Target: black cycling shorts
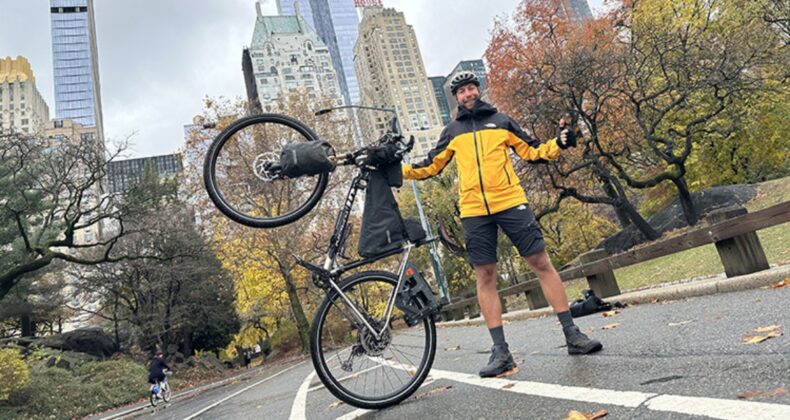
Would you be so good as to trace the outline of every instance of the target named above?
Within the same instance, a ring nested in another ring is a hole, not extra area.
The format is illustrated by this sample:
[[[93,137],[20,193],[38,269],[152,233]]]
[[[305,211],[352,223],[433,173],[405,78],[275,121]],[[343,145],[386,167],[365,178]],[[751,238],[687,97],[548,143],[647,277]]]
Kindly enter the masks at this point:
[[[534,215],[527,204],[520,205],[492,215],[469,217],[461,219],[464,232],[464,238],[469,257],[469,262],[474,265],[481,265],[497,263],[497,240],[498,232],[497,227],[501,228],[517,249],[521,256],[527,256],[545,250],[545,242]]]

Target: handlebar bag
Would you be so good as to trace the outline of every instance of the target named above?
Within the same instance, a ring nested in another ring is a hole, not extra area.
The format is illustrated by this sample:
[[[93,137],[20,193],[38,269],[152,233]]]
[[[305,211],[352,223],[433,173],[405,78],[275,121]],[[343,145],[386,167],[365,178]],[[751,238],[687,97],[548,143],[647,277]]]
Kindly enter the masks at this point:
[[[330,172],[335,168],[335,163],[329,158],[335,154],[332,147],[327,141],[321,140],[315,141],[299,142],[286,145],[281,152],[280,157],[281,170],[282,174],[290,178],[295,178],[301,176],[310,176]]]

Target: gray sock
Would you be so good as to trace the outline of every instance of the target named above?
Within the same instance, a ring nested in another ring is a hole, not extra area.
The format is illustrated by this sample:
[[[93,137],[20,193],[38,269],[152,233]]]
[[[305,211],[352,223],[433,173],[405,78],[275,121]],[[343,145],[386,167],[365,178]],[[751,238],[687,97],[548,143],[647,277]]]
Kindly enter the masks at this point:
[[[563,311],[565,312],[557,313],[557,316],[563,328],[563,330],[565,330],[575,325],[571,314],[570,311]]]
[[[494,343],[494,345],[504,345],[508,344],[505,341],[503,328],[504,327],[500,326],[498,327],[489,329],[490,334]]]

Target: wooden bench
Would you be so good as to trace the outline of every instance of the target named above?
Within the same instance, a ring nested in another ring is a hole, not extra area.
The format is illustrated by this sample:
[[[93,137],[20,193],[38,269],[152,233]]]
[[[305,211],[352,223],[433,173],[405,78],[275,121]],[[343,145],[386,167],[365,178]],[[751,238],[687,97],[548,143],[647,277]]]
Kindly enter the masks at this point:
[[[600,297],[607,297],[621,294],[613,270],[625,267],[712,243],[715,245],[727,276],[732,277],[769,269],[768,261],[755,231],[790,221],[790,200],[753,213],[748,213],[744,207],[729,207],[711,212],[706,218],[708,224],[679,235],[656,241],[625,252],[610,256],[605,250],[598,249],[579,255],[582,265],[565,269],[558,273],[563,282],[580,278],[586,278],[591,289]],[[499,290],[500,299],[525,292],[529,309],[536,309],[549,306],[533,273],[519,275],[519,283]],[[443,312],[455,311],[456,317],[444,319],[459,319],[457,314],[465,312],[464,308],[477,304],[477,296],[466,296],[445,306]]]

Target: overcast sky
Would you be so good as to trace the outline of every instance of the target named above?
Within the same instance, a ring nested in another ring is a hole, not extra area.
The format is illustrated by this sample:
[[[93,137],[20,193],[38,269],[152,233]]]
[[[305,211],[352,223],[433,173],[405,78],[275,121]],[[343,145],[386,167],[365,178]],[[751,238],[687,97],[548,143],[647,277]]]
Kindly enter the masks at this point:
[[[121,139],[133,134],[130,156],[137,157],[174,153],[183,144],[183,129],[202,108],[202,98],[206,96],[245,97],[241,66],[241,49],[250,43],[255,20],[254,0],[138,0],[132,1],[94,0],[98,43],[99,65],[106,137],[109,141]],[[481,58],[487,44],[494,17],[511,13],[521,0],[384,0],[384,5],[404,12],[407,22],[414,27],[428,75],[446,75],[460,60]],[[30,60],[38,88],[50,108],[51,117],[55,117],[50,28],[49,0],[2,0],[2,24],[0,28],[0,57],[22,55]],[[264,0],[264,13],[275,14],[274,0]],[[594,13],[602,8],[602,0],[588,0]]]

